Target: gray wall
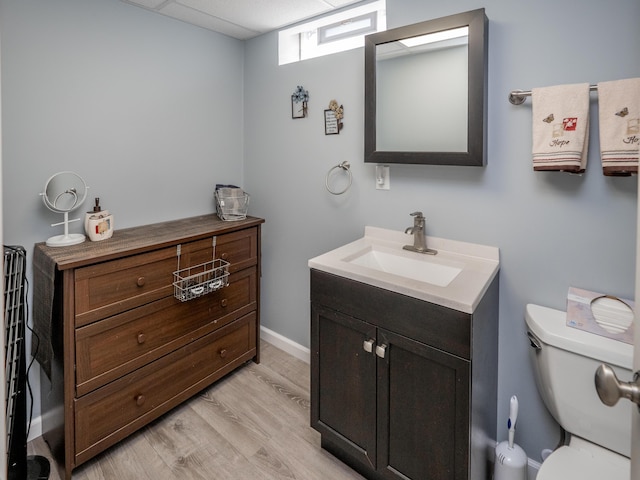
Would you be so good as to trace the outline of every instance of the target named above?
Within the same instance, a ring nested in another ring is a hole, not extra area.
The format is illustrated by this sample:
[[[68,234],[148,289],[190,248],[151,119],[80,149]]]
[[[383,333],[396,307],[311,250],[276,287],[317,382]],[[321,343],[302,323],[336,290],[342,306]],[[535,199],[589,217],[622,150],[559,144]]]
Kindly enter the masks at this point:
[[[25,245],[30,259],[33,244],[62,233],[62,227],[51,228],[49,224],[61,221],[63,216],[46,210],[39,195],[48,179],[55,171],[72,170],[83,176],[89,187],[89,199],[75,217],[83,217],[93,204],[93,197],[100,197],[102,205],[115,215],[115,229],[214,212],[213,189],[216,183],[243,183],[243,42],[112,0],[0,0],[0,33],[2,53],[3,201],[4,243]],[[34,392],[34,419],[40,415],[38,368],[31,375]],[[71,224],[71,232],[81,232],[81,223]]]
[[[531,159],[531,101],[513,107],[507,100],[508,91],[556,84],[603,81],[639,76],[640,4],[637,0],[537,1],[490,0],[446,2],[431,0],[387,0],[388,28],[484,7],[489,20],[488,167],[391,166],[391,191],[375,190],[374,166],[363,162],[363,50],[359,50],[277,67],[277,34],[265,35],[247,42],[245,68],[245,186],[255,199],[251,211],[266,218],[263,240],[262,317],[264,325],[302,344],[309,345],[308,259],[361,236],[365,224],[401,230],[412,224],[408,213],[419,209],[425,213],[429,235],[498,246],[501,254],[499,406],[499,439],[505,439],[509,397],[516,393],[520,401],[517,440],[532,459],[540,461],[540,450],[554,447],[559,437],[558,428],[547,413],[537,393],[529,363],[523,313],[527,302],[563,309],[569,285],[634,298],[636,178],[605,178],[600,169],[596,94],[592,96],[589,167],[583,177],[557,173],[533,173]],[[343,160],[351,161],[355,183],[348,193],[335,198],[324,190],[325,173]],[[339,136],[324,136],[322,112],[333,98],[345,106],[344,127]],[[309,118],[290,120],[288,98],[297,85],[302,85],[310,92]]]
[[[62,218],[44,208],[39,196],[49,175],[61,170],[73,170],[85,178],[91,198],[80,212],[91,208],[94,195],[101,198],[102,205],[114,213],[117,228],[210,212],[213,206],[213,188],[216,182],[242,182],[243,132],[243,43],[239,41],[113,0],[0,0],[2,52],[4,155],[5,242],[34,243],[61,232],[47,225]]]
[[[6,432],[6,422],[1,422],[0,429],[0,452],[6,452]],[[2,145],[2,122],[0,116],[0,185],[2,178],[2,153],[1,149]],[[0,472],[7,472],[7,455],[0,455]],[[3,239],[2,227],[2,198],[0,194],[0,239]],[[5,389],[0,389],[0,404],[6,405],[5,402],[6,400]],[[6,377],[4,368],[0,373],[0,384],[5,386]],[[0,347],[4,352],[5,344],[5,335],[0,335]],[[2,108],[2,99],[0,95],[0,113]],[[3,305],[3,312],[4,310],[3,299],[0,299],[0,305]],[[1,90],[1,77],[0,79],[0,92]],[[0,53],[0,60],[1,58],[1,51]]]
[[[593,95],[589,168],[583,177],[531,171],[531,104],[514,107],[505,99],[511,89],[566,83],[599,81],[640,76],[638,59],[640,4],[635,0],[581,0],[522,2],[499,0],[444,2],[433,0],[388,0],[388,25],[392,27],[482,7],[490,18],[488,167],[392,166],[390,191],[375,191],[374,165],[363,164],[363,49],[277,67],[277,36],[274,32],[243,43],[112,0],[0,0],[0,31],[2,62],[2,90],[4,242],[30,246],[57,232],[48,226],[59,218],[45,209],[38,196],[50,174],[71,168],[84,176],[94,195],[116,215],[116,229],[213,211],[212,188],[216,182],[239,182],[252,194],[251,214],[266,217],[263,235],[262,324],[304,346],[309,342],[308,259],[361,236],[365,224],[401,230],[411,224],[409,213],[419,208],[425,212],[429,235],[498,246],[501,252],[499,439],[503,439],[510,395],[518,394],[521,406],[517,440],[536,461],[542,448],[555,446],[559,432],[537,395],[527,355],[522,312],[527,301],[563,309],[569,285],[629,297],[633,297],[637,178],[604,178],[599,171],[597,96]],[[355,182],[347,194],[333,197],[323,188],[327,171],[345,159],[351,162]],[[340,135],[324,136],[323,112],[332,98],[345,106],[344,128]],[[310,90],[309,118],[291,120],[289,97],[298,84]]]

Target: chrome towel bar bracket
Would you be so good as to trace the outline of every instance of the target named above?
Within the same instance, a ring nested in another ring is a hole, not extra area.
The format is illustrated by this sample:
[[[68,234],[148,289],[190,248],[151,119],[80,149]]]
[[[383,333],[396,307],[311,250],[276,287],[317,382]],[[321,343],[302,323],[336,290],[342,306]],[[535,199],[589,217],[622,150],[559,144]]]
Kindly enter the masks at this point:
[[[521,105],[526,101],[526,97],[531,96],[532,92],[530,91],[516,90],[512,90],[509,94],[508,98],[510,103],[514,105]],[[590,85],[590,91],[597,91],[597,85]]]

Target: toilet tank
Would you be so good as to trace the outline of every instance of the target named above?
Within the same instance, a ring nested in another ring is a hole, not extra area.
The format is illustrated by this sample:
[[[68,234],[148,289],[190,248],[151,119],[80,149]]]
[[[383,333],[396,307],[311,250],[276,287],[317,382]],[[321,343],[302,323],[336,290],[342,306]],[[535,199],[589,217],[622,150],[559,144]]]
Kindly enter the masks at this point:
[[[525,318],[531,345],[530,350],[538,389],[550,413],[565,430],[581,438],[629,457],[630,450],[632,402],[621,400],[613,408],[602,404],[596,392],[594,378],[596,370],[602,363],[607,363],[613,368],[620,381],[632,381],[633,346],[625,343],[571,327],[566,325],[566,312],[530,304],[526,308]]]

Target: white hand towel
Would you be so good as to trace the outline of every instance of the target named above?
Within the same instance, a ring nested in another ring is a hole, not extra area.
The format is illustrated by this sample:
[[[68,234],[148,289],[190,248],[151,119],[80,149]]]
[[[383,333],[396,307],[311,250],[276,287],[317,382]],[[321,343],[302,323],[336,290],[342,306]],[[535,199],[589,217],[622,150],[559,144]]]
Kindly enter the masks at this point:
[[[599,119],[600,143],[603,174],[607,176],[627,176],[638,173],[638,165],[640,153],[640,78],[634,78],[621,80],[598,83]]]
[[[565,85],[532,89],[533,143],[533,167],[535,171],[564,171],[572,173],[582,173],[586,169],[588,144],[589,104],[589,83]]]

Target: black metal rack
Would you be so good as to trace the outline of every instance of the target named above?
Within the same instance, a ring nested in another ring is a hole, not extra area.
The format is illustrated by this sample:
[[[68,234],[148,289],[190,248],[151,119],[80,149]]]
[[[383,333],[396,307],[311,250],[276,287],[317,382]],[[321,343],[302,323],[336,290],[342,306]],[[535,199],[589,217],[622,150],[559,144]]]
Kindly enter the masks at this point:
[[[6,412],[8,479],[27,479],[27,458],[26,445],[27,441],[26,408],[25,321],[25,287],[26,253],[23,247],[12,247],[4,246],[4,304],[5,338]]]
[[[41,456],[27,456],[27,439],[28,435],[27,404],[28,372],[26,368],[26,357],[25,336],[27,321],[27,313],[26,298],[27,292],[26,269],[26,250],[20,246],[4,246],[4,311],[5,333],[5,357],[6,399],[5,412],[7,437],[6,450],[8,480],[45,480],[49,478],[50,468],[48,460]]]

